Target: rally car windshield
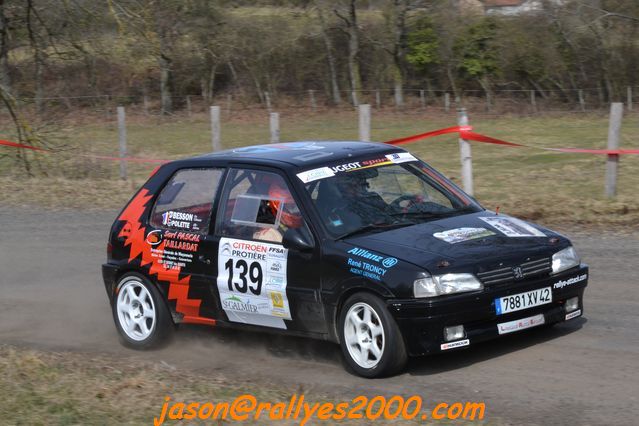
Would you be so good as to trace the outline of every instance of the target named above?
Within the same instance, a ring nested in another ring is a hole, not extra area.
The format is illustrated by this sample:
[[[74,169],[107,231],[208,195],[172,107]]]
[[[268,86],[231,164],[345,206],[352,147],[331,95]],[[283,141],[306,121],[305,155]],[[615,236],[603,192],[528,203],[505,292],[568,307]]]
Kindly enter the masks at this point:
[[[335,238],[340,238],[401,227],[482,210],[480,206],[443,177],[425,164],[416,160],[399,164],[385,161],[370,165],[365,161],[351,163],[341,166],[325,168],[325,175],[305,185],[318,212],[329,233]]]

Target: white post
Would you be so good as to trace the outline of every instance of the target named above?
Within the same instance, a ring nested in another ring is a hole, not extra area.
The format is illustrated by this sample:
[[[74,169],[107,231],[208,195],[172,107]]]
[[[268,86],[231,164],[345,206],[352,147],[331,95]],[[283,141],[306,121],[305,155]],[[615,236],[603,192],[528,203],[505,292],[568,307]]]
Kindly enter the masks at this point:
[[[212,147],[214,152],[221,150],[221,136],[220,113],[220,106],[210,106],[211,129],[212,131]]]
[[[313,112],[315,112],[317,107],[316,102],[315,95],[315,91],[313,90],[308,90],[310,103],[311,108]]]
[[[531,90],[530,93],[530,98],[533,112],[535,113],[537,112],[536,95],[535,90]]]
[[[376,107],[378,110],[381,106],[381,96],[380,91],[378,88],[375,93],[376,99]]]
[[[280,141],[279,113],[270,113],[270,143],[279,143]]]
[[[118,128],[119,146],[120,168],[120,175],[121,179],[126,180],[127,178],[127,165],[124,159],[127,155],[127,142],[126,125],[126,121],[125,108],[119,105],[117,108]]]
[[[192,112],[191,105],[191,99],[190,95],[187,95],[186,98],[187,114],[190,118]]]
[[[420,90],[419,93],[420,98],[420,102],[422,109],[424,109],[426,105],[425,100],[425,92],[424,90]]]
[[[578,94],[580,107],[582,112],[585,112],[586,110],[585,101],[584,97],[583,90],[579,89]]]
[[[470,143],[460,137],[459,140],[461,164],[462,185],[465,192],[472,196],[473,194],[473,182],[472,159],[472,155]],[[459,126],[468,126],[469,124],[468,116],[465,108],[459,108],[458,113],[458,122]]]
[[[445,112],[449,112],[450,110],[450,95],[449,93],[445,93],[444,96],[444,102]]]
[[[371,108],[370,104],[362,104],[358,106],[359,112],[359,141],[370,141],[371,119]]]
[[[628,111],[632,111],[633,109],[633,97],[632,88],[633,87],[629,86],[627,88],[627,107]]]
[[[623,114],[623,103],[612,103],[610,113],[609,127],[607,148],[610,150],[615,150],[619,149],[620,134]],[[607,156],[606,173],[605,192],[607,197],[612,199],[616,194],[617,175],[619,159],[619,154],[611,154]]]

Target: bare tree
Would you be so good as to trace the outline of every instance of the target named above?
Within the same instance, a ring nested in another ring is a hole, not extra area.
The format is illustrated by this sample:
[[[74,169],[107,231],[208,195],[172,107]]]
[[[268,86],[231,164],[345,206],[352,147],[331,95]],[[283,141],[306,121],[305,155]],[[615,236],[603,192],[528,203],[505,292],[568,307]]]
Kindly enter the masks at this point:
[[[8,27],[9,23],[5,13],[5,0],[0,0],[0,86],[4,87],[4,91],[10,92],[11,88],[11,80],[9,72],[9,62],[8,57],[9,47],[8,43],[9,29]]]
[[[33,0],[27,0],[26,9],[26,24],[29,41],[33,54],[34,69],[35,93],[36,112],[41,115],[44,111],[44,103],[43,99],[44,93],[44,85],[43,76],[47,54],[43,46],[37,26],[40,19],[34,5]]]
[[[334,53],[333,43],[328,33],[328,25],[324,13],[324,9],[326,6],[324,1],[318,1],[317,11],[320,25],[320,30],[326,53],[329,69],[331,87],[333,103],[338,106],[341,102],[338,80],[336,61]]]
[[[334,14],[344,22],[348,39],[348,64],[349,76],[351,87],[351,101],[354,106],[359,105],[358,94],[361,90],[361,79],[359,59],[359,31],[357,17],[356,0],[349,0],[346,6],[346,11],[338,5],[334,8]]]
[[[182,23],[182,15],[187,4],[177,0],[108,0],[111,12],[118,23],[121,33],[135,35],[135,42],[143,42],[148,46],[158,64],[160,72],[160,85],[162,114],[170,114],[173,110],[173,58],[176,42]]]
[[[406,19],[410,4],[410,0],[393,0],[392,6],[389,12],[389,18],[392,36],[392,46],[389,53],[391,54],[393,59],[392,68],[392,74],[394,86],[395,105],[400,106],[404,105],[403,88],[405,75],[405,71],[407,43],[407,34]]]

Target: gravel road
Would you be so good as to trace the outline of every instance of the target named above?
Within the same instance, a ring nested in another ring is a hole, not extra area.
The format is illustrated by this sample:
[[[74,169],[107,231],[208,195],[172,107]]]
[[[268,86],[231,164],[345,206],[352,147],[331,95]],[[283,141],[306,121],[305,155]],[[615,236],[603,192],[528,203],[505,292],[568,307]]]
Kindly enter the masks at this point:
[[[591,267],[590,285],[585,293],[585,317],[548,329],[535,329],[476,346],[464,351],[411,360],[405,374],[386,379],[366,380],[347,374],[341,365],[339,349],[335,345],[303,339],[192,326],[181,327],[173,343],[166,348],[150,352],[134,352],[119,345],[100,274],[100,264],[104,261],[107,232],[117,211],[79,212],[0,210],[0,342],[39,349],[119,356],[131,362],[140,359],[162,361],[177,368],[252,381],[258,386],[276,384],[291,387],[291,392],[303,390],[311,397],[314,391],[340,399],[360,394],[420,394],[426,402],[486,401],[486,421],[499,424],[634,425],[639,417],[639,278],[638,270],[639,231],[625,235],[592,233],[576,230],[568,232],[583,258]]]

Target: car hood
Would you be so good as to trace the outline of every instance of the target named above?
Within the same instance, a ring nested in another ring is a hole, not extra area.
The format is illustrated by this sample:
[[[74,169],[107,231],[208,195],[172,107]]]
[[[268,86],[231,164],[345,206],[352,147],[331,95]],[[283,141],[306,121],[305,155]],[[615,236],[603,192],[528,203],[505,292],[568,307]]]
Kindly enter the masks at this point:
[[[375,251],[421,267],[434,274],[466,271],[479,272],[505,266],[517,265],[523,262],[549,257],[570,244],[569,240],[559,234],[545,228],[503,215],[485,211],[436,220],[392,230],[349,238],[343,241],[351,245]],[[508,227],[499,226],[493,218],[500,218]],[[539,236],[520,236],[528,233],[535,233]]]

